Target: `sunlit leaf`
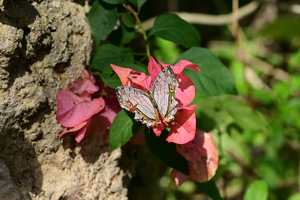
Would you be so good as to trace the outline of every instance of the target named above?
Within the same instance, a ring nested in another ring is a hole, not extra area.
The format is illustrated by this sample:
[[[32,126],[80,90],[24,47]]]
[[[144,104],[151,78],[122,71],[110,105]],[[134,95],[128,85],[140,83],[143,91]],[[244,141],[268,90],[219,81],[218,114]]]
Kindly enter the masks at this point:
[[[267,184],[264,180],[260,180],[252,183],[246,191],[244,198],[244,200],[267,200],[268,196],[268,188]]]
[[[229,72],[227,68],[221,63],[219,59],[214,56],[211,52],[206,49],[198,47],[193,47],[182,54],[176,61],[176,63],[182,60],[187,60],[193,63],[198,65],[200,72],[196,72],[190,69],[184,69],[184,73],[190,77],[195,86],[197,94],[203,94],[209,96],[213,96],[225,94],[237,94],[237,89],[236,91],[235,85]]]
[[[124,111],[126,110],[121,110],[117,115],[114,120],[110,129],[109,138],[109,142],[111,150],[111,151],[122,146],[135,134],[141,129],[142,125],[141,123],[137,122],[133,119],[135,114]]]
[[[300,193],[297,193],[293,195],[288,198],[288,200],[300,200]]]
[[[230,115],[234,118],[236,122],[241,128],[245,129],[254,130],[258,130],[264,127],[266,124],[264,117],[253,111],[250,106],[237,100],[231,99],[229,99],[225,101],[224,100],[223,105],[224,107]]]
[[[201,38],[196,28],[176,15],[174,14],[163,14],[159,16],[158,16],[155,21],[153,26],[148,36],[150,37],[154,35],[181,45],[187,48],[195,46],[199,46],[201,41]]]

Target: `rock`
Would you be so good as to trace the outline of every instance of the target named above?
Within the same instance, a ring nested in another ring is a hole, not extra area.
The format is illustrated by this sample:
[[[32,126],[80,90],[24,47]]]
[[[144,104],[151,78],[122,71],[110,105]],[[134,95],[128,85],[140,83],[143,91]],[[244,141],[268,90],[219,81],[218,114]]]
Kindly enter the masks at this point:
[[[0,158],[0,174],[1,178],[0,199],[127,199],[127,190],[121,179],[129,175],[117,166],[121,155],[121,148],[111,153],[108,144],[108,131],[98,127],[94,134],[77,144],[71,136],[67,136],[62,139],[57,138],[62,129],[55,119],[57,102],[56,95],[60,89],[66,89],[68,83],[75,82],[81,75],[81,71],[90,63],[93,43],[91,32],[86,16],[86,6],[88,1],[80,1],[80,4],[66,0],[0,0]]]

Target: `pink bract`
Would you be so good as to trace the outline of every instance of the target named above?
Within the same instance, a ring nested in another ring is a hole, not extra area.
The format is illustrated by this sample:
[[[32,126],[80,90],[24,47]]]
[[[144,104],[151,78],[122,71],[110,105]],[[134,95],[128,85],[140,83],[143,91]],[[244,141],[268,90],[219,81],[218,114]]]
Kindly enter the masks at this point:
[[[187,159],[189,163],[189,177],[176,170],[172,170],[171,176],[174,181],[178,186],[185,182],[187,178],[191,179],[197,182],[205,182],[210,180],[214,175],[217,169],[218,165],[218,158],[217,149],[213,140],[212,135],[201,130],[197,129],[195,137],[193,140],[186,144],[180,145],[177,144],[176,147],[177,152],[179,153]]]
[[[105,103],[102,97],[89,101],[86,100],[86,99],[76,95],[70,91],[66,90],[62,90],[58,92],[57,97],[58,104],[57,111],[56,120],[61,124],[66,127],[75,127],[79,125],[83,122],[90,118],[93,115],[101,111],[104,107]]]
[[[86,93],[88,94],[92,94],[98,91],[99,89],[100,88],[96,85],[95,84],[96,82],[94,77],[91,73],[91,71],[88,71],[84,69],[82,71],[82,78],[77,81],[73,84],[69,84],[68,86],[70,90],[74,93],[78,95],[81,95]]]
[[[171,129],[168,136],[166,140],[169,142],[172,142],[178,144],[184,144],[194,139],[196,130],[196,117],[194,109],[197,106],[195,105],[191,106],[187,106],[183,108],[181,109],[183,109],[179,114],[175,116],[175,124],[170,126]]]
[[[61,138],[64,134],[76,135],[75,139],[78,143],[85,137],[93,133],[96,128],[100,123],[104,128],[109,129],[117,113],[120,109],[118,106],[116,95],[112,92],[115,91],[102,83],[98,81],[98,83],[101,83],[101,91],[99,91],[99,86],[95,85],[96,81],[94,77],[90,71],[84,70],[82,72],[82,78],[77,81],[73,84],[69,84],[69,90],[62,90],[58,92],[57,97],[58,105],[56,118],[59,123],[66,127],[60,135]],[[106,94],[105,99],[107,101],[107,105],[102,97],[97,98],[93,98],[93,96],[101,96],[101,92]]]

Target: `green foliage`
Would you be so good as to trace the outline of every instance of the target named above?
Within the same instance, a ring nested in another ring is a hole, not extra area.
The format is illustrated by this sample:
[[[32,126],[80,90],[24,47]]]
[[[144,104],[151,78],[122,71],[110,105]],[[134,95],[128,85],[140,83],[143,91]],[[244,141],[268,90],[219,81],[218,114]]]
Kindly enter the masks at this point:
[[[299,19],[292,17],[287,17],[289,16],[285,17],[282,17],[270,24],[263,28],[260,32],[261,35],[265,37],[269,37],[274,39],[276,40],[283,41],[289,43],[297,36],[299,36],[300,32],[300,23]]]
[[[109,4],[122,4],[126,2],[126,0],[102,0],[105,2]]]
[[[198,65],[200,72],[185,68],[184,73],[190,77],[195,86],[196,96],[192,104],[198,104],[195,109],[197,124],[197,128],[212,133],[219,153],[219,168],[213,180],[206,183],[196,183],[199,190],[213,199],[231,199],[225,196],[221,196],[214,182],[222,181],[226,191],[235,191],[240,195],[244,195],[244,199],[265,199],[276,200],[285,199],[294,200],[299,198],[299,194],[295,188],[299,188],[300,182],[299,173],[297,169],[299,165],[300,137],[300,63],[300,20],[294,17],[280,17],[275,21],[263,27],[261,31],[256,32],[250,27],[242,27],[241,42],[239,48],[225,27],[218,28],[197,27],[200,31],[219,30],[204,36],[208,49],[200,47],[201,38],[197,28],[173,14],[163,14],[158,16],[148,34],[141,36],[139,22],[133,15],[120,4],[129,4],[139,14],[146,0],[99,0],[94,3],[88,15],[89,21],[97,47],[89,68],[100,70],[100,76],[104,83],[113,88],[122,84],[109,65],[114,64],[148,74],[147,68],[148,58],[146,51],[147,44],[154,57],[168,64],[177,63],[181,60],[187,60]],[[166,142],[168,131],[164,131],[160,137],[156,137],[152,130],[145,128],[145,136],[147,145],[151,152],[171,167],[187,174],[187,160],[177,153],[175,144]],[[115,119],[110,130],[110,145],[112,150],[121,147],[137,132],[141,129],[142,125],[133,120],[133,114],[122,110]],[[186,199],[179,196],[180,191],[169,185],[172,199]],[[242,48],[242,58],[236,52]],[[120,21],[116,27],[118,16]],[[219,34],[216,42],[215,34]],[[149,40],[144,40],[145,35]]]
[[[198,47],[194,47],[181,54],[179,58],[175,61],[176,63],[182,60],[187,60],[198,65],[200,72],[196,73],[194,70],[188,69],[184,70],[185,74],[189,76],[194,84],[196,89],[196,94],[203,94],[209,96],[215,96],[225,94],[237,94],[236,88],[234,83],[228,70],[211,52],[206,49]]]
[[[147,0],[129,0],[129,2],[136,6],[138,9],[139,12],[140,10],[140,9]]]
[[[244,200],[254,200],[252,199],[259,200],[267,200],[268,196],[268,187],[265,181],[264,180],[260,180],[252,183],[247,190],[244,197]]]
[[[110,44],[107,44],[100,46],[97,50],[90,65],[90,68],[94,68],[102,71],[100,75],[103,82],[107,85],[113,88],[121,85],[121,83],[119,79],[116,75],[113,74],[113,71],[110,65],[111,64],[130,63],[134,63],[134,56],[133,58],[134,53],[130,48],[126,48],[118,47],[114,45]]]
[[[116,7],[113,6],[100,1],[95,1],[92,6],[88,14],[88,18],[92,31],[92,33],[96,43],[99,44],[102,39],[112,31],[117,22],[118,18],[118,13]]]
[[[136,21],[132,15],[122,15],[122,21],[124,24],[126,26],[131,28],[135,26]]]
[[[174,143],[170,143],[166,141],[167,135],[168,137],[168,132],[164,130],[160,136],[161,137],[157,137],[153,131],[151,130],[153,129],[149,129],[145,130],[145,135],[146,143],[149,148],[153,154],[159,158],[169,166],[183,173],[188,175],[189,174],[188,169],[188,164],[186,159],[180,154],[176,151],[176,146]]]
[[[157,17],[153,26],[148,36],[149,37],[153,36],[157,36],[181,45],[187,48],[195,46],[199,46],[201,41],[201,38],[197,30],[190,24],[180,18],[176,15],[172,14],[163,14],[158,17]]]
[[[113,44],[117,46],[123,46],[130,42],[131,40],[135,38],[136,32],[136,30],[131,28],[126,27],[125,25],[121,25],[118,29],[114,31],[110,34],[110,38],[111,44]]]
[[[117,115],[111,127],[109,135],[109,142],[111,150],[111,151],[122,146],[134,135],[141,129],[142,125],[142,124],[137,122],[133,120],[134,114],[132,113],[126,112],[125,110],[121,110]]]
[[[210,181],[203,183],[201,183],[195,182],[198,188],[199,189],[210,197],[215,200],[223,200],[223,197],[222,199],[219,193],[219,191],[215,184],[213,180],[210,180]]]
[[[292,54],[289,59],[288,63],[290,67],[290,70],[298,69],[299,71],[300,67],[300,48],[299,50]]]
[[[288,198],[288,200],[299,200],[300,198],[300,193],[296,193],[298,194],[295,194]]]

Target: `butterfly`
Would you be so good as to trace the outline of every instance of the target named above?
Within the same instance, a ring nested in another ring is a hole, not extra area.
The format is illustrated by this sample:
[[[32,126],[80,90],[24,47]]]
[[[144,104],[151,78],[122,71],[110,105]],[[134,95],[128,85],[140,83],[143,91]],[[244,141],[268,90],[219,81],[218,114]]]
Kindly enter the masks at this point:
[[[174,97],[169,94],[171,92],[176,92],[178,86],[178,82],[175,78],[175,75],[173,71],[170,66],[167,66],[159,73],[152,84],[151,91],[147,89],[143,90],[127,86],[120,86],[115,88],[116,93],[120,106],[126,110],[135,113],[134,119],[143,123],[147,125],[147,127],[152,127],[161,124],[161,120],[166,124],[171,121],[175,120],[174,116],[177,112],[176,108],[179,104]]]

